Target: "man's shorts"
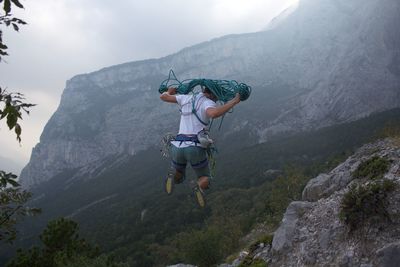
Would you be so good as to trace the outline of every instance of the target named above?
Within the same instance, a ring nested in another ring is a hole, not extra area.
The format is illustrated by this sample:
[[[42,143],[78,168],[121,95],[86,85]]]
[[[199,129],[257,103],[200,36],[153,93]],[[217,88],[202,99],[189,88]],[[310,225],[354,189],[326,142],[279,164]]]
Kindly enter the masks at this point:
[[[198,177],[205,176],[210,177],[210,171],[208,161],[207,154],[205,149],[201,147],[193,146],[179,148],[171,144],[171,153],[172,163],[175,169],[183,173],[185,173],[187,162],[191,162],[190,163],[197,176]]]

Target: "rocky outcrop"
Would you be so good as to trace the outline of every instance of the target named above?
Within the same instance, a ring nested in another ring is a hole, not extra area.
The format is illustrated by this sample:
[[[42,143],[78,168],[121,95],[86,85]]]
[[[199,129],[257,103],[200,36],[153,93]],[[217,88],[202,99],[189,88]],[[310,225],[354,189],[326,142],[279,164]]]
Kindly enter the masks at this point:
[[[399,265],[400,261],[400,241],[399,241],[388,244],[384,247],[380,249],[376,252],[378,266],[385,267],[395,267]]]
[[[275,232],[274,237],[272,244],[272,249],[279,251],[284,251],[290,249],[292,241],[294,237],[296,229],[296,226],[300,217],[311,207],[311,204],[308,202],[295,201],[297,202],[291,202],[284,215],[283,223],[286,227],[281,227]]]
[[[267,262],[269,266],[321,266],[364,267],[399,266],[400,258],[400,159],[400,148],[398,140],[386,139],[362,147],[352,156],[329,173],[320,175],[309,182],[303,193],[303,201],[292,202],[287,209],[280,226],[275,232],[272,246],[261,250],[256,258],[260,258]],[[391,220],[382,220],[370,225],[361,225],[355,230],[351,232],[339,217],[343,197],[352,184],[365,185],[371,183],[371,179],[359,178],[353,178],[352,174],[361,163],[376,156],[390,160],[391,164],[383,179],[391,180],[398,186],[387,196],[388,202],[387,211]]]
[[[33,149],[30,161],[20,175],[22,183],[27,186],[33,186],[50,179],[65,169],[78,169],[113,155],[134,154],[158,143],[163,133],[176,131],[178,110],[174,107],[160,104],[157,89],[161,81],[165,79],[169,69],[173,68],[180,79],[203,77],[221,79],[235,79],[253,86],[252,96],[235,114],[235,119],[225,121],[224,130],[228,135],[245,129],[253,134],[253,142],[262,142],[279,133],[308,130],[354,120],[373,113],[400,106],[400,72],[398,66],[400,51],[399,27],[395,27],[399,18],[400,1],[395,0],[301,0],[296,10],[265,31],[248,34],[227,36],[184,49],[178,53],[162,58],[128,63],[77,76],[67,82],[59,107],[45,127],[38,145]]]

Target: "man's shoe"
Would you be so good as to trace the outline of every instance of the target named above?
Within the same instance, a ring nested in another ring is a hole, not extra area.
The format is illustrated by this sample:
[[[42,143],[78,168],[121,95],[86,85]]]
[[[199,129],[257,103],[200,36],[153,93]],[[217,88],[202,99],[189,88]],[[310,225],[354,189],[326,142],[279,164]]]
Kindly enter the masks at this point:
[[[165,181],[165,188],[166,192],[168,195],[172,194],[174,183],[174,174],[172,173],[168,173],[168,175]]]
[[[206,204],[205,197],[204,198],[204,193],[201,188],[198,185],[193,188],[194,195],[197,201],[197,202],[201,208],[204,208]]]

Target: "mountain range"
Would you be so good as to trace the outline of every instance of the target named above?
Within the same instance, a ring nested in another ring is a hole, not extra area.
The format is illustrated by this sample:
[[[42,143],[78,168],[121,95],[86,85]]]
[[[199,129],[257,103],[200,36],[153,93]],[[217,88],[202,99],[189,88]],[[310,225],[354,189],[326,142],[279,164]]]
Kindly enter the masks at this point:
[[[174,70],[180,79],[203,77],[217,79],[234,79],[251,85],[253,89],[250,99],[240,105],[225,123],[220,139],[241,131],[248,132],[248,143],[254,144],[267,141],[277,134],[299,132],[356,120],[374,113],[398,107],[400,102],[400,52],[399,4],[393,0],[346,1],[342,0],[302,0],[295,11],[287,15],[273,27],[261,32],[226,36],[184,49],[167,57],[123,64],[106,68],[92,73],[79,75],[68,81],[58,108],[45,127],[38,144],[33,150],[30,162],[22,171],[21,179],[26,186],[32,186],[48,180],[66,169],[83,168],[86,173],[101,166],[107,157],[118,155],[133,155],[157,144],[165,133],[176,131],[178,120],[177,108],[160,104],[157,89],[161,81],[165,79],[170,69]]]

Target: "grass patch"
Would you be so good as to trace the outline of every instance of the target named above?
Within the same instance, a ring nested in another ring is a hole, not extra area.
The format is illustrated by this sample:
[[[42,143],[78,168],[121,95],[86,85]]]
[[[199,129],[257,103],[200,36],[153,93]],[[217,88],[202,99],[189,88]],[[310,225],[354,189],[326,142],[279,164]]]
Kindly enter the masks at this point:
[[[384,220],[391,220],[387,211],[388,203],[387,197],[388,193],[394,190],[396,186],[396,183],[386,179],[382,181],[376,181],[363,185],[352,185],[347,193],[343,197],[339,214],[340,219],[349,227],[350,232],[361,226]]]
[[[267,267],[267,263],[264,261],[260,259],[252,259],[250,262],[246,261],[247,257],[238,267]]]
[[[273,238],[273,234],[268,234],[261,237],[261,238],[251,244],[249,248],[250,253],[254,252],[255,250],[259,248],[260,244],[264,244],[264,246],[269,245],[273,244],[272,243]]]
[[[353,178],[364,178],[371,179],[375,180],[382,179],[384,175],[389,169],[390,163],[387,159],[376,156],[373,157],[361,163],[358,167],[353,173]]]

